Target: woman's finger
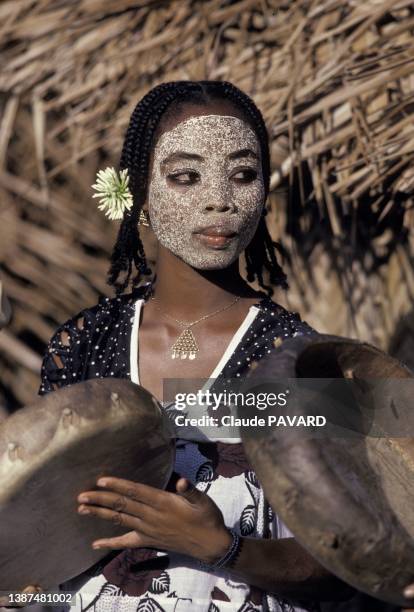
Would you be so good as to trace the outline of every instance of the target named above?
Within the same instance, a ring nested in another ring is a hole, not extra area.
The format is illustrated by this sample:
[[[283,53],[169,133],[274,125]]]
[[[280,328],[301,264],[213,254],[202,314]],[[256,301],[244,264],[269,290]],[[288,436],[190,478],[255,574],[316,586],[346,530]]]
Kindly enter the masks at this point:
[[[101,548],[117,549],[128,548],[132,548],[145,547],[150,545],[151,541],[142,534],[133,531],[125,534],[121,536],[116,537],[97,540],[92,543],[92,547],[96,549]]]
[[[155,508],[162,508],[165,504],[166,500],[171,494],[148,485],[114,477],[108,477],[100,477],[97,481],[98,486],[113,490],[135,501],[147,504]]]
[[[127,496],[108,491],[87,491],[80,494],[76,500],[81,504],[91,505],[92,504],[109,508],[113,510],[141,518],[145,520],[154,515],[154,509],[147,505],[141,502],[133,501]]]
[[[140,518],[106,508],[82,504],[82,505],[78,507],[78,513],[88,516],[95,516],[110,521],[115,524],[126,527],[130,529],[136,530],[136,529],[140,530],[143,525],[143,521]]]
[[[176,490],[178,494],[189,502],[194,505],[201,505],[210,504],[209,500],[204,493],[200,491],[193,485],[189,479],[181,477],[176,484]]]

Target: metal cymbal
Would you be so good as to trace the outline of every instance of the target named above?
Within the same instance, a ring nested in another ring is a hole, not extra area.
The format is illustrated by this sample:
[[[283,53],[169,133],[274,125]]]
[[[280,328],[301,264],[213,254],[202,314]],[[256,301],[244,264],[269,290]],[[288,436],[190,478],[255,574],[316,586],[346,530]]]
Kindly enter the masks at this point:
[[[352,435],[300,435],[296,430],[286,435],[275,427],[265,427],[258,437],[246,428],[241,431],[246,454],[256,472],[271,505],[302,545],[328,569],[353,586],[377,598],[399,605],[408,605],[402,596],[403,587],[414,581],[414,486],[414,419],[412,385],[414,374],[402,363],[369,344],[335,336],[319,335],[314,337],[299,337],[286,340],[279,349],[253,366],[248,379],[249,388],[259,385],[261,380],[338,379],[356,381],[351,389],[358,419],[354,423],[376,425],[377,413],[381,422],[374,435],[366,434],[366,429],[351,431]],[[387,435],[387,427],[398,421],[400,415],[404,420],[405,434],[401,437]],[[310,404],[292,401],[283,414],[304,414]],[[311,400],[318,406],[329,406],[333,398],[322,390],[317,392]]]
[[[129,530],[93,516],[86,520],[77,513],[77,497],[81,491],[97,489],[96,482],[100,475],[114,476],[160,488],[165,487],[172,472],[175,452],[173,441],[163,419],[160,406],[149,392],[127,380],[108,378],[83,382],[58,390],[39,399],[31,405],[16,412],[0,424],[0,591],[18,591],[30,584],[40,584],[44,590],[54,587],[87,569],[108,553],[106,549],[92,550],[91,544],[94,539],[119,535]]]

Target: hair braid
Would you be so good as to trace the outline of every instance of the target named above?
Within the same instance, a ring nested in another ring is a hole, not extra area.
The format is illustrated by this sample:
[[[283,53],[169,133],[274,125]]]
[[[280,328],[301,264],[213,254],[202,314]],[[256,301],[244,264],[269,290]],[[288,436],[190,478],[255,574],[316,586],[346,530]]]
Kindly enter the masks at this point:
[[[114,286],[117,294],[122,293],[132,281],[132,287],[138,284],[143,274],[150,274],[138,228],[139,215],[147,193],[150,156],[157,130],[164,115],[189,102],[197,104],[206,105],[213,100],[227,100],[242,111],[257,135],[261,149],[262,165],[266,199],[270,188],[270,161],[267,129],[260,111],[249,97],[231,83],[224,81],[176,81],[157,85],[138,102],[132,113],[125,137],[120,160],[120,170],[127,169],[130,180],[130,187],[133,198],[133,207],[125,212],[111,257],[111,264],[108,276],[108,283]],[[270,296],[273,292],[271,285],[279,285],[287,289],[286,276],[277,261],[275,249],[279,247],[271,238],[263,218],[261,218],[256,232],[251,242],[245,250],[248,281],[258,280],[259,285],[268,291]],[[270,285],[264,285],[263,270],[267,271],[269,275]],[[136,272],[135,276],[131,279],[133,264]]]

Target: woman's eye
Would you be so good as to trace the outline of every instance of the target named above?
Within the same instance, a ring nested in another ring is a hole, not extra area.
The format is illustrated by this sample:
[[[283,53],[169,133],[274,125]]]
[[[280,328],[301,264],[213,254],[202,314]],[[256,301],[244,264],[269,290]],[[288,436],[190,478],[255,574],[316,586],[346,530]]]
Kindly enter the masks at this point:
[[[193,171],[181,171],[173,173],[167,175],[167,178],[177,184],[184,185],[190,185],[195,183],[199,181],[200,177],[198,173]]]
[[[251,182],[257,178],[257,171],[253,169],[249,168],[247,169],[239,170],[230,177],[234,179],[238,182],[245,183]]]

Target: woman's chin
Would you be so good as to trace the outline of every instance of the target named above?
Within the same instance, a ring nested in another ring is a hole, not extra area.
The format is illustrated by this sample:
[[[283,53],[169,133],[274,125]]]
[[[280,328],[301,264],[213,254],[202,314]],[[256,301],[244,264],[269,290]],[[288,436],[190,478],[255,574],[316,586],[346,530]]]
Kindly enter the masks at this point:
[[[177,255],[181,260],[195,269],[206,271],[211,270],[215,270],[226,269],[238,259],[238,254],[220,251],[217,250],[215,253],[207,253],[205,256],[201,257],[199,252],[196,257],[181,256],[182,254]]]
[[[234,259],[232,259],[232,260],[224,262],[220,262],[212,263],[208,265],[207,264],[203,265],[193,266],[200,270],[208,271],[209,270],[213,271],[214,270],[223,270],[231,266],[231,265],[234,261]]]

